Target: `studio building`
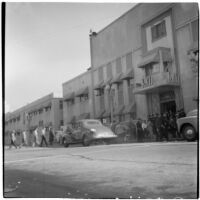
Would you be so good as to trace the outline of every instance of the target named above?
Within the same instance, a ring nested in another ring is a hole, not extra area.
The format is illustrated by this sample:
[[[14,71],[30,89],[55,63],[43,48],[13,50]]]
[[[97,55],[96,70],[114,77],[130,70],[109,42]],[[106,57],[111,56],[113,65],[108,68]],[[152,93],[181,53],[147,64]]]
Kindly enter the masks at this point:
[[[55,131],[60,129],[60,126],[64,125],[63,124],[63,102],[62,98],[57,98],[53,96],[53,93],[50,94],[45,96],[14,111],[10,113],[6,113],[5,118],[5,132],[7,133],[13,130],[20,132],[25,130],[30,131],[34,130],[37,127],[49,127],[51,126]]]
[[[186,113],[191,110],[197,108],[198,94],[198,30],[199,20],[197,3],[143,3],[137,5],[102,30],[97,33],[93,32],[90,36],[92,77],[92,83],[93,91],[92,96],[94,104],[94,116],[97,118],[103,118],[109,121],[112,117],[122,121],[130,117],[134,119],[138,118],[147,119],[148,115],[158,113],[160,114],[170,110],[173,112],[183,108]]]

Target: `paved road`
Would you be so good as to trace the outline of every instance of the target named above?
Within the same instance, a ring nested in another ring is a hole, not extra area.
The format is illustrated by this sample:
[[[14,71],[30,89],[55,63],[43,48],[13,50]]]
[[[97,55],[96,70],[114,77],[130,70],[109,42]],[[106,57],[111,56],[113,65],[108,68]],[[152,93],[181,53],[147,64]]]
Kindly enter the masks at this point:
[[[26,148],[5,150],[4,164],[4,193],[5,197],[51,197],[74,198],[168,198],[197,198],[197,142],[190,143],[186,142],[172,142],[170,143],[164,142],[162,143],[121,144],[113,145],[102,145],[86,147],[56,148]]]

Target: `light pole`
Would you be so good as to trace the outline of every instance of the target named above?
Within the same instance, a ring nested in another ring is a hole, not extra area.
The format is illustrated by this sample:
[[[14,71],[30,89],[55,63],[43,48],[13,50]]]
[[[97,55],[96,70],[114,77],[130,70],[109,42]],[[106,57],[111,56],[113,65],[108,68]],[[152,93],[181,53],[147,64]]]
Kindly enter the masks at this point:
[[[113,86],[114,85],[107,84],[105,88],[108,92],[110,105],[111,111],[111,124],[113,121],[113,112],[114,100],[115,90]]]

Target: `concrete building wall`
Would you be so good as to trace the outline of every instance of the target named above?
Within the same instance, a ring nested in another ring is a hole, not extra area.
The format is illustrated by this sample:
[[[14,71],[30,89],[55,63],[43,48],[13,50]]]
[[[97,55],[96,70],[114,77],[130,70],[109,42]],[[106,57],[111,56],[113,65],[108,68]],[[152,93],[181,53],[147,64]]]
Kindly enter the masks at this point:
[[[195,96],[197,89],[197,79],[194,79],[194,75],[191,69],[189,68],[190,62],[186,55],[190,45],[192,44],[191,37],[191,24],[187,27],[184,25],[198,18],[198,3],[150,3],[146,4],[139,4],[106,27],[95,35],[91,37],[91,60],[93,69],[97,69],[103,65],[112,64],[113,77],[116,75],[116,59],[121,58],[122,66],[122,72],[125,73],[125,63],[124,57],[128,52],[132,52],[133,57],[134,79],[135,90],[137,85],[142,83],[145,73],[144,69],[138,68],[138,64],[142,61],[142,58],[146,52],[150,52],[158,47],[165,47],[170,48],[170,52],[172,60],[169,68],[169,72],[174,74],[180,78],[180,85],[178,86],[174,85],[167,88],[175,93],[176,109],[180,109],[184,106],[186,112],[196,107],[196,104],[191,97]],[[143,94],[138,94],[134,97],[137,107],[137,117],[146,118],[148,113],[150,112],[160,112],[160,100],[159,96],[162,89],[157,89],[157,93],[152,93],[151,97]],[[166,28],[166,35],[163,37],[156,41],[152,41],[151,28],[154,25],[158,24],[161,20],[165,20]],[[127,82],[123,81],[124,104],[127,105],[129,103],[128,98]],[[114,101],[114,106],[118,107],[118,91],[116,90]],[[164,72],[164,65],[159,66],[160,73]],[[151,99],[151,104],[148,103],[149,99]],[[106,77],[106,71],[104,71],[104,76]],[[105,100],[106,107],[109,106]],[[152,111],[152,107],[154,107],[153,111]]]
[[[80,102],[80,98],[79,97],[75,97],[74,100],[74,104],[72,105],[68,103],[65,101],[63,104],[63,113],[64,125],[68,124],[74,115],[77,119],[81,114],[86,113],[90,113],[90,117],[92,117],[93,116],[92,89],[91,71],[86,72],[78,76],[71,80],[64,83],[63,84],[62,89],[63,87],[63,97],[73,92],[75,93],[82,89],[86,88],[87,86],[89,90],[88,99],[84,101]]]
[[[52,127],[56,130],[60,129],[58,125],[62,119],[63,118],[62,111],[60,111],[58,105],[59,105],[59,101],[63,99],[61,98],[55,98],[54,100],[53,93],[50,94],[45,96],[13,112],[8,115],[6,115],[5,120],[6,122],[11,120],[12,119],[16,118],[16,116],[20,116],[20,120],[15,122],[9,123],[5,125],[5,130],[6,132],[14,130],[18,131],[29,130],[42,125],[47,126],[54,126]]]

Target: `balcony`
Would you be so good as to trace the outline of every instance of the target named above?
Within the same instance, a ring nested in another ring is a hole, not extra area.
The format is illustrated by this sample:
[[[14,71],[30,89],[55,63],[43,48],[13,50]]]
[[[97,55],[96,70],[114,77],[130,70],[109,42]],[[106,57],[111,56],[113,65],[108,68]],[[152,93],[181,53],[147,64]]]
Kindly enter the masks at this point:
[[[143,78],[141,86],[136,89],[135,94],[142,94],[149,93],[154,91],[158,91],[164,87],[170,87],[168,86],[175,87],[179,86],[179,78],[177,74],[175,73],[171,74],[168,72],[161,72],[163,73],[158,73],[148,76],[147,76]]]

